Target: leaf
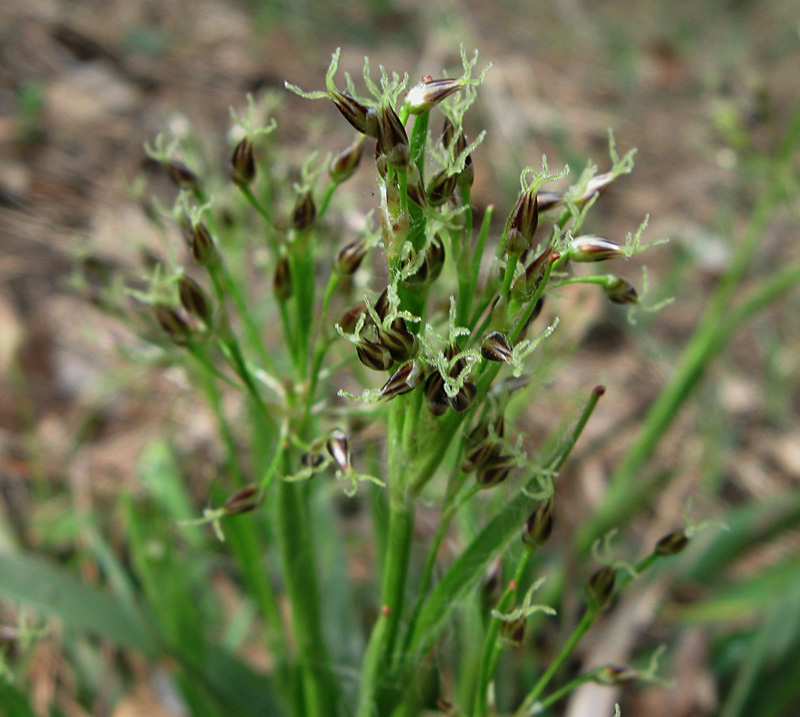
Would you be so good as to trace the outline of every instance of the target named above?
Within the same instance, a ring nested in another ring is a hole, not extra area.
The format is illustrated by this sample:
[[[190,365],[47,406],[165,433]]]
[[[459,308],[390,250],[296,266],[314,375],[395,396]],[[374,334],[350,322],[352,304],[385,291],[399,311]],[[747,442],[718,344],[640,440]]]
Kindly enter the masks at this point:
[[[23,553],[11,554],[0,554],[0,593],[34,608],[46,614],[57,617],[70,627],[86,631],[110,640],[120,646],[154,656],[158,651],[155,641],[150,635],[146,624],[131,614],[116,597],[100,588],[83,583],[69,572],[32,555]]]
[[[529,514],[537,500],[522,493],[506,505],[483,529],[453,564],[425,601],[414,629],[409,645],[412,653],[425,652],[438,637],[445,621],[453,610],[466,596],[468,592],[481,578],[493,559],[508,548],[514,540],[519,538],[525,518]]]

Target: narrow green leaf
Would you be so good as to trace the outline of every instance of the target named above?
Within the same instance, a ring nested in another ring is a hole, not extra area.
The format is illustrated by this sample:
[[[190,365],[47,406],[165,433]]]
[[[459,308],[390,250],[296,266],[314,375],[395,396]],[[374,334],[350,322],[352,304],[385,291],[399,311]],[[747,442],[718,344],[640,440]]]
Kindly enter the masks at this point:
[[[34,717],[35,714],[27,698],[13,685],[0,678],[0,713],[5,717]]]
[[[67,571],[30,554],[0,554],[0,593],[50,615],[60,618],[66,625],[79,630],[84,630],[110,640],[120,646],[153,656],[159,651],[145,623],[134,618],[117,598],[100,588],[86,584]]]
[[[427,650],[439,635],[445,621],[453,610],[466,596],[469,590],[478,582],[493,559],[504,551],[520,536],[523,523],[537,501],[521,492],[516,498],[511,501],[488,523],[467,548],[452,565],[424,603],[410,642],[412,654]]]

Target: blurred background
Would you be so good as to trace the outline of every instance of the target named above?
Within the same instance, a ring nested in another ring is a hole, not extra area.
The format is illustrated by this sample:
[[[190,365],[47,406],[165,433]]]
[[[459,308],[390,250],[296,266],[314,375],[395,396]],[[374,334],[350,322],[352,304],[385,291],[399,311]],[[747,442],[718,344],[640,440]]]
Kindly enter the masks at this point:
[[[791,0],[709,0],[687,4],[659,1],[388,0],[325,2],[321,0],[4,0],[0,9],[0,550],[20,546],[72,563],[91,581],[97,568],[80,554],[82,534],[75,515],[112,509],[120,492],[136,492],[140,457],[154,439],[167,435],[183,453],[196,457],[198,485],[203,485],[203,457],[215,453],[213,422],[195,406],[179,373],[134,367],[119,354],[124,331],[70,288],[76,254],[88,251],[101,267],[132,266],[149,231],[135,192],[137,178],[154,171],[142,148],[159,132],[191,124],[225,162],[231,107],[244,108],[246,94],[274,90],[286,96],[277,140],[303,158],[309,145],[335,152],[349,140],[349,130],[330,103],[309,103],[283,91],[284,79],[307,89],[321,89],[332,51],[342,46],[341,68],[359,76],[363,57],[416,79],[459,69],[459,45],[480,50],[479,67],[493,63],[470,121],[489,135],[474,156],[477,171],[473,199],[479,209],[495,203],[501,223],[516,195],[520,170],[547,157],[552,170],[568,164],[576,176],[589,160],[608,167],[608,130],[613,129],[620,153],[637,146],[636,169],[608,190],[588,229],[620,241],[650,214],[645,240],[669,238],[669,244],[644,255],[654,296],[676,300],[631,328],[591,293],[567,297],[562,342],[573,346],[576,358],[551,382],[541,405],[531,406],[523,420],[534,440],[596,382],[609,388],[583,439],[594,449],[564,478],[569,504],[560,514],[575,527],[602,501],[604,480],[629,443],[639,419],[666,380],[742,233],[800,93],[800,12]],[[690,495],[696,520],[724,516],[727,510],[787,496],[796,502],[800,468],[800,291],[751,320],[712,365],[701,387],[663,441],[653,469],[670,473],[668,486],[634,528],[647,545],[680,523]],[[762,615],[791,590],[798,605],[800,537],[794,523],[725,564],[720,586],[739,586],[739,593],[716,602],[690,581],[669,587],[630,606],[628,622],[588,638],[582,654],[601,662],[614,634],[627,648],[642,630],[671,646],[668,674],[678,685],[626,692],[622,714],[679,717],[716,715],[738,679],[743,658],[764,636]],[[75,675],[55,638],[38,641],[24,668],[37,714],[82,714]],[[751,282],[800,257],[798,206],[774,214],[752,267]],[[157,694],[143,665],[141,683],[109,709],[114,715],[175,714]],[[586,703],[577,698],[564,710],[572,717],[611,714],[619,694],[606,690]],[[19,616],[13,602],[0,603],[0,624],[14,624]],[[366,176],[354,199],[371,207],[372,179]],[[750,714],[797,715],[800,703],[789,698],[775,711]],[[778,677],[765,676],[754,693],[787,685]],[[800,608],[784,617],[798,635]]]

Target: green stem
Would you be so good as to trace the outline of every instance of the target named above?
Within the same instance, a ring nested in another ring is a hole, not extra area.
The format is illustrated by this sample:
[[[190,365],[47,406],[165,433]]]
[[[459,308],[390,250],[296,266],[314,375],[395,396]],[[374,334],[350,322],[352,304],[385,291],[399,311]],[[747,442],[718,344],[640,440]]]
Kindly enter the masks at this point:
[[[538,702],[537,707],[540,711],[546,709],[585,683],[593,681],[596,675],[595,671],[590,671],[571,680]]]
[[[403,596],[407,572],[414,518],[413,508],[407,504],[390,503],[389,528],[381,591],[381,612],[373,628],[367,648],[361,674],[361,682],[357,717],[372,717],[375,713],[375,695],[381,670],[391,662],[393,645],[395,641],[403,604]]]
[[[393,651],[403,607],[403,601],[413,532],[414,516],[413,504],[406,492],[407,484],[404,478],[404,467],[408,457],[404,453],[404,414],[408,413],[409,394],[394,400],[390,408],[388,431],[387,462],[390,472],[388,479],[389,503],[389,524],[382,573],[381,598],[381,612],[372,630],[363,662],[357,717],[370,717],[374,714],[376,693],[380,674],[393,660]]]
[[[485,717],[487,710],[487,699],[489,687],[500,650],[498,639],[502,620],[492,615],[484,641],[479,673],[472,714],[476,717]],[[498,613],[503,613],[510,605],[516,596],[518,585],[532,553],[525,548],[519,559],[515,571],[514,577],[502,595],[495,608]]]
[[[331,677],[327,647],[323,636],[317,572],[313,554],[313,539],[310,528],[310,518],[302,492],[308,487],[302,483],[278,481],[273,516],[277,536],[288,600],[291,607],[292,625],[297,650],[304,701],[304,716],[319,717],[335,713],[335,686]],[[288,453],[284,453],[284,472],[288,474],[290,470]]]
[[[525,717],[532,714],[532,709],[536,706],[537,700],[555,674],[569,657],[578,643],[593,624],[599,613],[597,608],[589,606],[578,624],[553,660],[549,663],[548,668],[525,698],[520,706],[514,714],[514,717]]]

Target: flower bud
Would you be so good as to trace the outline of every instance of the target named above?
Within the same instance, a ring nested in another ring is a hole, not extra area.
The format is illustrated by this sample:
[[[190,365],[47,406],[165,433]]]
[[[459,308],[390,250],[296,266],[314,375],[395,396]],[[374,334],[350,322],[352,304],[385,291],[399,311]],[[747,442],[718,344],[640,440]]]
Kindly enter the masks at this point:
[[[365,105],[353,97],[347,92],[342,92],[335,90],[330,93],[332,100],[337,108],[345,118],[355,129],[361,133],[374,138],[378,138],[378,116],[376,110]]]
[[[171,180],[181,189],[199,189],[200,183],[198,176],[183,163],[175,159],[171,159],[164,164],[165,168]]]
[[[387,370],[393,365],[394,361],[391,354],[388,349],[379,343],[368,340],[361,340],[356,346],[357,355],[362,364],[368,368],[378,371]]]
[[[522,541],[527,548],[532,551],[544,544],[550,538],[553,529],[554,511],[554,502],[552,496],[540,503],[527,519],[522,536]]]
[[[521,193],[507,221],[505,237],[505,249],[508,254],[514,256],[519,256],[530,247],[538,224],[538,201],[536,192],[529,189]]]
[[[596,262],[605,260],[623,255],[622,247],[618,244],[606,238],[594,235],[584,235],[573,239],[568,248],[568,257],[572,260],[578,262]]]
[[[191,340],[195,328],[190,316],[183,307],[175,308],[165,305],[155,305],[153,308],[156,319],[164,331],[172,342],[178,345],[187,345]]]
[[[213,240],[206,226],[199,221],[196,225],[188,223],[184,225],[184,236],[187,242],[191,254],[195,262],[200,266],[206,267],[217,262],[219,257]]]
[[[519,301],[526,301],[534,295],[543,279],[548,262],[552,261],[561,256],[553,252],[553,247],[549,246],[525,268],[525,271],[516,280],[512,286],[512,296]]]
[[[350,308],[340,319],[338,323],[342,331],[347,334],[352,334],[354,333],[359,320],[362,314],[366,312],[366,305],[362,302]]]
[[[235,146],[231,159],[231,180],[236,184],[243,187],[248,186],[254,178],[256,170],[254,158],[253,143],[251,139],[245,137]]]
[[[339,429],[334,429],[326,443],[326,448],[329,454],[341,471],[347,472],[351,469],[350,450],[349,441],[345,433]]]
[[[235,493],[229,497],[222,507],[222,512],[227,516],[239,514],[252,511],[259,506],[263,499],[255,485],[248,485]]]
[[[441,274],[444,264],[446,255],[444,244],[439,233],[434,235],[428,248],[425,261],[428,266],[428,280],[431,282],[436,281]]]
[[[465,443],[465,460],[461,469],[466,472],[482,468],[499,455],[498,440],[504,436],[504,420],[502,415],[498,415],[494,420],[494,437],[489,433],[490,421],[486,420],[481,421],[469,434]]]
[[[630,667],[611,665],[604,665],[594,670],[593,682],[605,686],[619,686],[636,681],[641,676],[638,671]]]
[[[433,369],[428,375],[425,381],[424,388],[424,394],[427,407],[434,416],[441,416],[446,412],[449,406],[448,398],[444,388],[444,380],[437,369]]]
[[[296,230],[301,231],[306,229],[312,225],[316,215],[316,209],[311,192],[307,190],[297,198],[296,202],[293,209],[291,223]]]
[[[407,169],[407,195],[411,201],[423,208],[427,207],[428,199],[420,172],[415,163],[409,163]]]
[[[408,92],[403,103],[411,114],[420,114],[429,110],[448,96],[457,91],[463,86],[463,79],[444,78],[436,80],[423,78],[422,82],[411,88]]]
[[[615,177],[612,173],[608,172],[592,177],[587,184],[587,187],[583,195],[576,200],[576,204],[581,205],[585,204],[593,196],[600,193],[608,186],[612,183]]]
[[[209,329],[212,322],[212,313],[209,301],[205,292],[199,284],[188,276],[182,275],[178,282],[178,289],[180,302],[184,309],[192,316],[199,320]]]
[[[479,486],[484,489],[491,488],[505,481],[514,465],[512,456],[503,454],[497,451],[492,456],[488,463],[479,470],[476,477],[476,481]]]
[[[448,396],[448,400],[451,406],[456,412],[460,413],[464,412],[470,408],[477,394],[477,387],[473,382],[466,381],[453,398]]]
[[[273,278],[273,288],[276,298],[282,302],[288,300],[292,295],[293,284],[291,274],[290,263],[287,256],[281,256],[276,266]]]
[[[408,137],[405,129],[397,114],[391,106],[384,106],[378,117],[378,143],[381,152],[385,155],[388,162],[396,166],[408,166],[410,159],[410,149]]]
[[[604,292],[611,302],[619,304],[636,304],[638,301],[638,295],[633,285],[628,281],[617,276],[610,277],[610,282],[603,286]]]
[[[457,186],[462,189],[470,189],[473,183],[474,183],[475,173],[474,165],[470,155],[467,155],[464,164],[464,169],[457,176]]]
[[[390,309],[390,304],[388,296],[388,286],[381,292],[374,305],[374,310],[380,320],[383,321],[387,316]]]
[[[380,144],[376,144],[375,159],[376,167],[380,177],[385,180],[387,175],[388,167],[388,162],[385,154],[382,152]]]
[[[654,550],[654,554],[665,557],[675,555],[681,552],[686,548],[690,541],[689,537],[686,534],[685,530],[681,529],[670,533],[662,537],[657,543]]]
[[[322,466],[325,461],[324,456],[318,453],[312,452],[304,452],[300,457],[300,463],[303,468],[309,469],[313,472],[317,471]]]
[[[360,163],[366,139],[365,135],[360,135],[341,152],[332,159],[329,168],[329,173],[331,180],[337,183],[342,183],[351,177],[356,171]]]
[[[412,360],[407,362],[400,366],[384,385],[381,389],[380,393],[382,398],[390,399],[397,396],[410,392],[420,385],[424,377],[424,374],[420,363]]]
[[[508,642],[514,645],[520,645],[523,641],[525,635],[527,620],[526,615],[522,615],[514,620],[504,620],[500,626],[500,636]]]
[[[505,337],[500,332],[490,332],[484,339],[481,346],[481,353],[484,358],[490,361],[508,363],[512,360],[513,354],[513,348]]]
[[[614,567],[609,566],[605,566],[594,573],[588,581],[586,589],[588,598],[591,604],[599,608],[605,607],[610,601],[614,593],[617,571]]]
[[[431,206],[439,206],[447,202],[456,187],[457,181],[457,175],[449,173],[447,169],[438,172],[431,180],[428,189],[428,200]]]
[[[363,239],[358,239],[344,246],[338,253],[335,266],[337,271],[344,276],[350,276],[357,270],[367,253],[368,249]]]
[[[539,212],[547,211],[561,205],[563,201],[563,195],[560,193],[549,191],[540,191],[537,195]]]
[[[416,353],[418,349],[418,342],[415,336],[406,328],[405,320],[401,317],[398,317],[392,321],[389,329],[378,329],[378,339],[381,344],[388,349],[392,357],[396,361],[401,362],[413,357]]]

